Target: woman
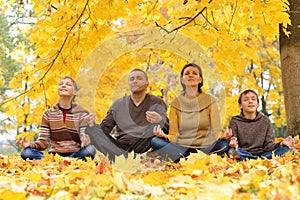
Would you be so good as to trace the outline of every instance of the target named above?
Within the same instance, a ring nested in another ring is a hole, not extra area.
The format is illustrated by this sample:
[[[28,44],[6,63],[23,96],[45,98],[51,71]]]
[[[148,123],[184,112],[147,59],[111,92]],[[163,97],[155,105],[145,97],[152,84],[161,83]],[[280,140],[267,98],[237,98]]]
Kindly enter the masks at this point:
[[[181,76],[180,80],[183,88],[183,93],[181,94],[172,101],[170,105],[170,115],[169,113],[170,126],[168,135],[163,132],[159,126],[154,127],[154,134],[158,137],[154,137],[151,142],[152,148],[163,157],[170,157],[174,162],[178,162],[181,157],[186,157],[191,153],[200,150],[208,154],[212,153],[223,154],[229,149],[228,140],[231,136],[231,131],[228,129],[222,134],[221,127],[218,107],[214,97],[203,92],[201,88],[203,84],[202,70],[199,66],[193,63],[189,63],[184,66],[181,72]]]
[[[289,136],[281,142],[275,143],[274,139],[275,139],[271,121],[268,117],[257,111],[259,105],[259,101],[258,96],[256,92],[252,90],[244,90],[240,95],[238,100],[239,108],[241,109],[241,113],[231,118],[230,123],[230,127],[232,130],[233,136],[230,141],[229,145],[232,147],[229,151],[230,156],[235,158],[239,161],[248,159],[252,159],[265,158],[270,159],[274,156],[280,156],[287,152],[293,152],[293,147],[296,141],[290,136]]]
[[[46,150],[50,145],[49,153],[58,154],[64,157],[71,157],[84,159],[88,157],[94,158],[96,151],[94,147],[90,143],[90,139],[85,133],[86,123],[84,117],[88,115],[88,111],[81,106],[74,103],[78,87],[74,79],[68,76],[64,76],[58,83],[58,91],[59,99],[58,103],[54,105],[43,113],[40,129],[40,134],[36,142],[29,142],[25,137],[21,137],[18,142],[23,149],[20,156],[25,160],[28,159],[39,159],[44,158],[44,153],[40,151]]]

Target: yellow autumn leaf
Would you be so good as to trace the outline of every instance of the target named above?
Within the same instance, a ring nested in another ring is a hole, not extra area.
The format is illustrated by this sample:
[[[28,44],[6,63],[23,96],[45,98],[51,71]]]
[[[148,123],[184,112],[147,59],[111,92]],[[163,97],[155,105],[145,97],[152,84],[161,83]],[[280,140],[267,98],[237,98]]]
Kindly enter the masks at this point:
[[[11,199],[20,200],[25,200],[26,198],[26,192],[14,192],[13,190],[7,189],[0,189],[0,196],[2,200],[13,200]]]
[[[129,153],[128,152],[128,156],[126,159],[123,155],[117,156],[116,156],[115,160],[111,167],[115,171],[119,171],[125,173],[134,173],[139,169],[140,163],[140,155],[135,155],[135,153],[133,152]]]
[[[24,178],[30,179],[28,180],[36,182],[38,181],[42,178],[41,175],[42,174],[34,173],[30,173],[26,172],[23,174]]]
[[[147,173],[144,175],[142,175],[142,178],[145,184],[156,185],[162,185],[166,184],[169,180],[169,179],[171,176],[171,174],[164,171],[155,171]]]

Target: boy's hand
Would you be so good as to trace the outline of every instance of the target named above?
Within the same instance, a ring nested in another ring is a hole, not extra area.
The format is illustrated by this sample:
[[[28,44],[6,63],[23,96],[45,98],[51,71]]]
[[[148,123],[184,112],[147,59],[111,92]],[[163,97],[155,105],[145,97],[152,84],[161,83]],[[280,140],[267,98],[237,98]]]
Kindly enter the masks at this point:
[[[85,117],[84,118],[86,121],[89,127],[93,127],[95,122],[96,116],[94,113],[91,113]]]
[[[290,136],[289,136],[279,144],[282,145],[280,146],[284,145],[288,146],[291,150],[294,146],[295,142],[295,140]]]
[[[25,138],[27,137],[22,136],[24,137],[20,137],[18,141],[17,139],[17,143],[23,148],[26,148],[30,146],[30,142]]]
[[[91,142],[90,138],[87,134],[83,134],[81,140],[81,148],[88,146]]]
[[[231,147],[236,149],[237,151],[238,147],[238,142],[237,137],[231,137],[229,144],[230,147],[231,145]]]

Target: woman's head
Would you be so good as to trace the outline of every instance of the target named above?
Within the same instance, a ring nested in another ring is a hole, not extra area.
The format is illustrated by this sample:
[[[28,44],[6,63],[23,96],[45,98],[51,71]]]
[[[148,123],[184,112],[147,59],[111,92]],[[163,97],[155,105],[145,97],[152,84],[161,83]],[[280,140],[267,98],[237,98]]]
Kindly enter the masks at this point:
[[[72,77],[68,76],[64,76],[59,80],[58,87],[58,92],[59,96],[63,96],[67,97],[68,96],[72,97],[72,101],[75,101],[75,98],[79,89],[79,88],[76,82]]]
[[[196,76],[197,80],[194,80],[198,82],[197,90],[200,94],[202,91],[201,87],[203,86],[203,82],[202,71],[200,67],[196,64],[192,63],[188,63],[182,68],[181,72],[180,81],[184,92],[186,89],[186,85],[187,83],[185,81],[186,76],[187,76],[193,72],[190,71],[194,71],[194,75]],[[196,71],[192,69],[192,68],[196,69]]]

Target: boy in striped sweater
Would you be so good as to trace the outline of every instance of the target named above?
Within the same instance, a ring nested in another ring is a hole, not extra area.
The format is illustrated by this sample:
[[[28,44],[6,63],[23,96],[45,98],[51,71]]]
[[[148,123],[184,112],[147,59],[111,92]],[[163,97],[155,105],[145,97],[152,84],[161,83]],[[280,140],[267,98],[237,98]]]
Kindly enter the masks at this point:
[[[18,142],[23,149],[20,156],[25,160],[28,159],[40,159],[44,157],[43,151],[49,148],[49,153],[58,154],[64,157],[71,157],[84,159],[88,157],[94,158],[96,151],[94,147],[90,143],[89,137],[85,134],[86,122],[84,118],[90,113],[79,105],[74,103],[78,87],[74,79],[66,75],[65,77],[61,78],[58,85],[58,91],[59,99],[58,103],[54,105],[43,113],[42,120],[40,126],[40,134],[36,142],[29,142],[25,137],[21,137]]]

